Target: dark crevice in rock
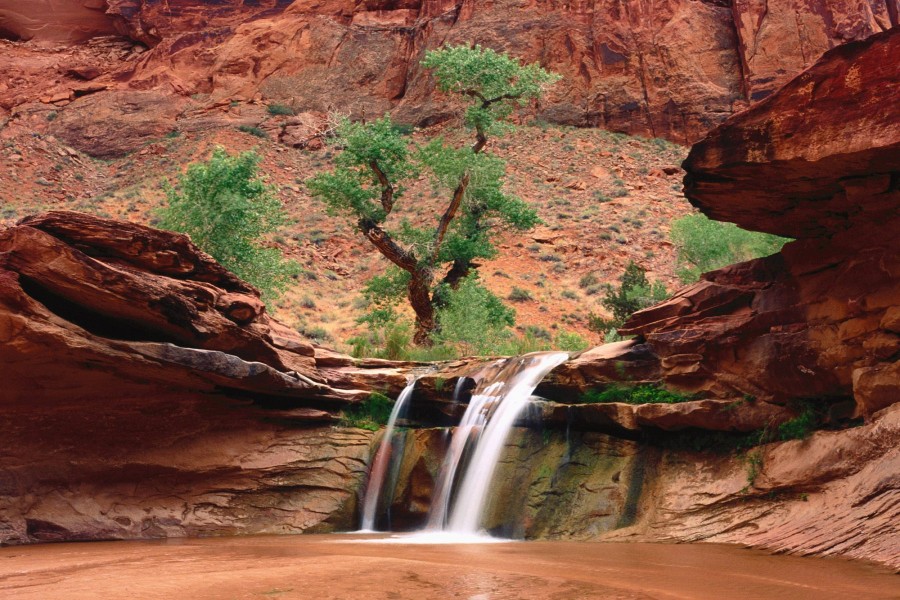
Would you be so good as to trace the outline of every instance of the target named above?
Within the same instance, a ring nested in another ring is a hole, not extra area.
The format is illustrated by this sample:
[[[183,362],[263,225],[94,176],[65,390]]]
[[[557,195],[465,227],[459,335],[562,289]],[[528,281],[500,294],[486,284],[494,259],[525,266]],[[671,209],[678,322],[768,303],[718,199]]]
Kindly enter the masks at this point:
[[[119,319],[82,306],[45,288],[38,282],[28,277],[20,275],[19,279],[22,289],[31,297],[57,316],[68,322],[78,326],[94,335],[108,339],[125,341],[181,343],[181,341],[154,329],[142,326],[132,321]]]
[[[17,33],[13,31],[0,26],[0,40],[5,40],[15,42],[21,41],[21,37]]]

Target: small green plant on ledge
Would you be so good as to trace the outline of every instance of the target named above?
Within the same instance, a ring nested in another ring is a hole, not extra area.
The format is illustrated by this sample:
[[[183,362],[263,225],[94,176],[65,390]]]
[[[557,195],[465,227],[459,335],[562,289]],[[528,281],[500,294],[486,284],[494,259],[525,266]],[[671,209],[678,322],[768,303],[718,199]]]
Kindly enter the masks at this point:
[[[383,394],[375,392],[371,394],[366,400],[350,406],[342,411],[339,425],[345,427],[352,427],[375,431],[387,424],[393,407],[393,401]]]
[[[689,401],[695,398],[651,384],[633,386],[613,385],[601,390],[589,390],[583,394],[580,400],[584,403],[608,403],[617,402],[631,404],[664,403],[670,404]]]
[[[821,424],[822,416],[819,411],[815,402],[806,400],[807,401],[798,401],[799,415],[779,425],[773,435],[768,437],[771,439],[761,439],[762,442],[768,441],[779,440],[784,441],[796,439],[805,439]]]
[[[268,134],[263,130],[259,128],[254,126],[245,125],[241,125],[236,128],[242,132],[247,133],[256,137],[263,139],[268,139]]]
[[[270,115],[275,116],[291,116],[295,115],[294,109],[289,106],[281,104],[272,104],[267,106],[267,110]]]

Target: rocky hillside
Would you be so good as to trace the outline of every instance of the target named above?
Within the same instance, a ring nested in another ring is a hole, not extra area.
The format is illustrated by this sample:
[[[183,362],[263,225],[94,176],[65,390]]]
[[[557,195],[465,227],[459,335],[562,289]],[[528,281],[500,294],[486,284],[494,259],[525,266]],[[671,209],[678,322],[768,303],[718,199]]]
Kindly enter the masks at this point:
[[[0,107],[14,118],[29,113],[27,104],[36,100],[78,113],[78,119],[100,137],[116,137],[115,119],[130,118],[147,134],[161,135],[198,108],[182,100],[195,97],[206,112],[233,101],[259,100],[291,104],[298,112],[335,109],[371,117],[392,109],[400,120],[424,126],[449,117],[446,101],[434,93],[432,78],[417,65],[426,51],[444,44],[479,43],[496,48],[564,75],[563,81],[538,111],[541,119],[564,124],[591,126],[683,142],[694,141],[730,115],[767,96],[831,47],[889,29],[900,21],[898,0],[872,0],[850,3],[821,0],[668,0],[664,2],[604,0],[569,2],[502,0],[374,0],[365,2],[268,0],[264,2],[183,0],[51,0],[37,4],[0,0],[0,38],[31,41],[26,45],[4,45],[4,54],[12,58],[0,66]],[[101,150],[74,137],[66,140],[87,153]],[[136,145],[120,139],[118,152],[133,150]],[[96,38],[116,35],[124,44]],[[93,39],[86,47],[68,45]]]
[[[666,142],[619,135],[596,130],[538,125],[522,126],[510,136],[492,143],[490,149],[508,161],[509,188],[535,207],[544,224],[525,234],[502,236],[500,254],[480,270],[489,288],[505,299],[514,287],[526,290],[533,299],[514,303],[519,329],[540,328],[541,335],[554,335],[561,329],[576,332],[594,342],[603,341],[586,327],[589,312],[603,312],[601,283],[615,283],[631,259],[639,263],[671,289],[676,286],[675,251],[669,240],[670,221],[692,211],[681,195],[681,171],[677,166],[687,154],[683,148]],[[77,151],[54,136],[33,136],[32,122],[46,122],[46,111],[23,123],[13,123],[0,134],[0,178],[9,184],[0,188],[0,222],[11,224],[25,216],[52,209],[74,210],[146,224],[155,223],[154,210],[164,202],[160,180],[173,180],[188,163],[208,156],[217,143],[234,152],[256,148],[262,158],[261,170],[277,190],[292,222],[282,234],[269,241],[302,265],[303,273],[293,288],[270,310],[287,324],[331,345],[339,345],[363,330],[355,321],[366,311],[359,303],[359,290],[368,278],[384,269],[387,262],[344,220],[328,216],[322,204],[312,199],[303,181],[314,173],[332,168],[337,153],[332,148],[292,149],[277,140],[293,117],[269,115],[263,106],[243,105],[223,108],[221,116],[235,120],[233,125],[144,140],[140,150],[122,158],[99,160]],[[413,221],[426,219],[438,206],[431,198],[429,181],[423,179],[411,187],[411,198],[421,195],[425,200],[398,205],[398,211]],[[234,128],[249,116],[260,120],[264,139]],[[429,130],[412,133],[412,139],[419,142],[436,132]],[[585,275],[593,279],[592,285],[580,285]],[[329,304],[340,310],[323,311]]]

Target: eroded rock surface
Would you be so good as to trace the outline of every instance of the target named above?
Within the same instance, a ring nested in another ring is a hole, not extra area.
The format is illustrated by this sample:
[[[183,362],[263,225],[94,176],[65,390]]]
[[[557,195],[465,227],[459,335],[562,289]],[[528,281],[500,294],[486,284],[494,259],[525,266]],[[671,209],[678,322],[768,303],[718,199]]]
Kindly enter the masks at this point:
[[[339,407],[366,397],[376,387],[392,392],[405,383],[406,365],[358,364],[347,357],[332,357],[269,317],[255,289],[228,272],[181,235],[77,213],[50,212],[0,231],[0,356],[4,379],[0,394],[0,426],[4,432],[0,471],[0,543],[255,533],[279,533],[350,528],[354,523],[357,491],[365,475],[372,433],[332,428]]]
[[[393,110],[402,122],[425,125],[451,118],[456,112],[434,89],[432,77],[418,66],[426,51],[444,44],[483,44],[540,64],[564,76],[541,106],[534,107],[537,118],[579,126],[600,126],[626,132],[691,143],[730,115],[766,97],[832,47],[890,29],[900,22],[897,0],[874,0],[852,3],[788,0],[746,1],[669,0],[665,2],[602,0],[572,3],[460,0],[351,2],[347,0],[304,1],[268,0],[261,2],[190,0],[50,0],[28,3],[0,0],[0,37],[64,42],[115,31],[151,51],[127,53],[115,63],[95,61],[104,74],[98,81],[113,90],[156,91],[172,96],[195,96],[214,114],[231,100],[289,104],[298,112],[337,110],[366,118]],[[16,106],[8,96],[31,86],[29,78],[42,79],[41,92],[63,109],[83,80],[58,57],[52,63],[60,71],[50,79],[44,69],[24,73],[10,66],[8,76],[18,84],[0,92],[0,106]],[[78,112],[85,127],[101,128],[111,114],[100,105],[96,113]],[[122,110],[122,118],[139,114]],[[184,113],[178,118],[191,119],[197,115]],[[89,144],[76,147],[90,153]]]
[[[677,293],[666,302],[635,314],[621,331],[638,337],[660,357],[662,379],[685,390],[704,390],[723,397],[747,395],[779,403],[801,398],[834,402],[856,398],[857,414],[868,415],[900,398],[900,381],[890,377],[900,353],[896,313],[900,300],[900,108],[900,68],[893,58],[900,53],[900,28],[836,49],[770,98],[719,127],[693,148],[685,164],[687,198],[712,218],[733,221],[746,228],[795,237],[779,254],[705,274],[700,282]]]

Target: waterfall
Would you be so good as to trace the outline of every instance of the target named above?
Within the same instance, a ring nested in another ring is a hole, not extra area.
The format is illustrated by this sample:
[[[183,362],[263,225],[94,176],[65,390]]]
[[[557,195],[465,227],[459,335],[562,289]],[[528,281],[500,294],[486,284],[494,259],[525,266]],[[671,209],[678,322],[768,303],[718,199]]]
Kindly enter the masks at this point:
[[[547,373],[569,358],[566,352],[540,352],[498,362],[499,371],[491,377],[484,377],[474,392],[465,415],[453,435],[448,453],[439,476],[428,524],[429,529],[449,531],[460,534],[476,534],[479,529],[492,478],[510,430],[536,387]],[[470,456],[463,472],[459,472],[465,455]],[[453,488],[459,478],[458,489]]]
[[[378,505],[384,483],[387,477],[393,453],[392,448],[392,440],[396,422],[402,413],[412,394],[417,379],[413,379],[403,390],[395,402],[383,435],[375,455],[368,482],[364,499],[361,526],[361,531],[374,531]]]

